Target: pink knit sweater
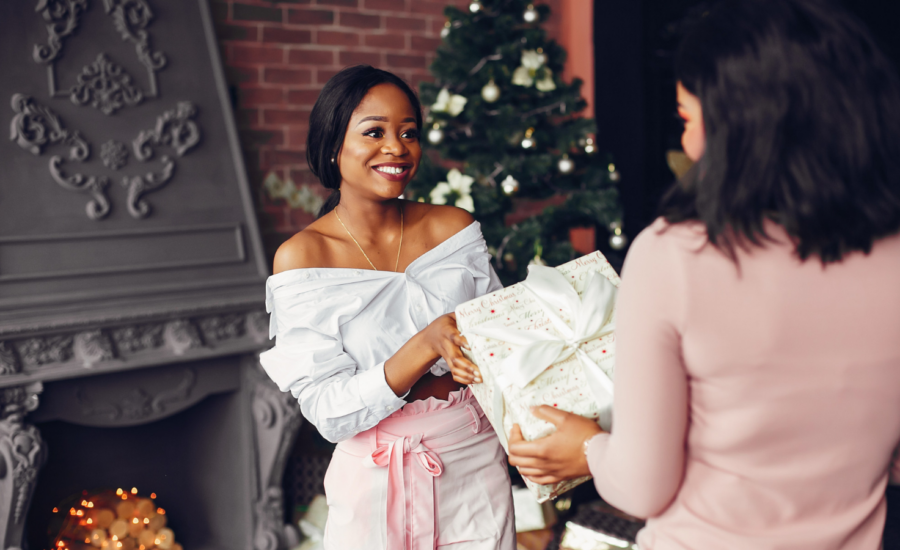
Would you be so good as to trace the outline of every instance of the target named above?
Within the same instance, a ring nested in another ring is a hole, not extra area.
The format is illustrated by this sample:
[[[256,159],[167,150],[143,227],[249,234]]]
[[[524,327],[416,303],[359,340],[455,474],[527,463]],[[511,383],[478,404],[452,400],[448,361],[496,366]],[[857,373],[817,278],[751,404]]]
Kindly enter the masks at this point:
[[[771,223],[767,229],[778,242],[739,252],[739,267],[706,242],[705,230],[698,224],[669,225],[659,219],[636,239],[626,260],[619,299],[614,434],[595,437],[589,448],[589,461],[598,491],[608,502],[632,514],[650,518],[638,538],[642,550],[692,549],[873,550],[879,548],[885,517],[885,486],[900,479],[900,462],[895,454],[900,440],[900,236],[881,239],[868,256],[858,252],[824,268],[816,256],[801,264],[781,227]]]

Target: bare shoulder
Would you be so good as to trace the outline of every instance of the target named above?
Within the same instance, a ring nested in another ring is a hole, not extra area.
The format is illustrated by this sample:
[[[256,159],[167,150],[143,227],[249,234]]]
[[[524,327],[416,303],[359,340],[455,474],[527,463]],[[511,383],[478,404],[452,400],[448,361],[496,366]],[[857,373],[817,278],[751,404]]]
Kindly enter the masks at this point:
[[[475,221],[473,216],[465,210],[453,206],[422,203],[410,203],[413,215],[422,220],[422,224],[433,240],[440,242],[444,241],[469,226]]]
[[[273,269],[274,274],[294,269],[321,267],[322,259],[326,252],[327,242],[326,236],[319,231],[316,222],[297,233],[282,244],[278,249],[275,255]]]

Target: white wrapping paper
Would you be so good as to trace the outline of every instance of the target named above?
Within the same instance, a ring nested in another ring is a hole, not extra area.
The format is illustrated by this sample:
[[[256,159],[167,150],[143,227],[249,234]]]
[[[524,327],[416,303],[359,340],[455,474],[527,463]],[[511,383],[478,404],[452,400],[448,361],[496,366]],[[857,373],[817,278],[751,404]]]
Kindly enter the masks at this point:
[[[596,420],[608,431],[612,420],[612,379],[615,351],[615,295],[620,279],[601,253],[596,252],[555,268],[531,266],[526,281],[460,305],[456,309],[458,327],[470,344],[471,351],[463,351],[480,369],[484,383],[469,386],[508,451],[507,439],[514,423],[520,424],[525,440],[532,440],[551,434],[554,426],[531,415],[531,407],[543,404]],[[591,478],[586,477],[548,485],[537,485],[526,479],[526,484],[540,503],[552,498]]]

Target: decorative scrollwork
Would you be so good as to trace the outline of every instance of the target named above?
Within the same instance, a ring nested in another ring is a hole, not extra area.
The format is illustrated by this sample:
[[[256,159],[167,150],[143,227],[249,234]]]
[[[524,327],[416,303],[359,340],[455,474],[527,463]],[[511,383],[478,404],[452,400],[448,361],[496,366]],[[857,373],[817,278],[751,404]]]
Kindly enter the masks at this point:
[[[139,104],[144,98],[143,92],[132,83],[132,78],[118,65],[109,60],[104,53],[100,53],[93,63],[84,67],[81,74],[77,78],[77,84],[70,89],[70,99],[77,105],[89,104],[107,115],[113,114],[120,108],[126,105],[133,106]]]
[[[86,396],[82,388],[76,389],[76,396],[81,405],[83,416],[88,417],[102,416],[112,420],[124,419],[129,421],[142,420],[151,416],[161,415],[165,413],[170,405],[188,400],[195,385],[197,376],[193,369],[185,369],[181,380],[174,387],[153,393],[141,388],[135,388],[117,401],[95,401]]]
[[[57,336],[35,337],[22,340],[16,342],[17,351],[25,366],[34,367],[52,363],[65,363],[73,357],[73,346],[74,340],[72,335],[59,335]]]
[[[22,370],[21,362],[15,348],[10,342],[0,341],[0,375],[19,374]]]
[[[73,348],[76,357],[87,367],[91,367],[96,363],[102,361],[107,361],[115,358],[115,353],[113,349],[112,342],[108,335],[103,330],[94,330],[77,334],[74,339]]]
[[[124,40],[128,40],[135,44],[137,55],[140,60],[149,70],[154,71],[161,69],[167,62],[165,55],[158,51],[154,51],[149,43],[149,36],[146,28],[154,17],[146,0],[104,0],[106,12],[113,17],[115,26]]]
[[[124,143],[114,140],[110,140],[101,145],[100,157],[103,163],[106,167],[115,170],[119,170],[127,164],[128,158],[128,150]]]
[[[87,159],[90,154],[90,147],[86,140],[76,131],[69,131],[65,129],[59,117],[50,109],[37,103],[32,97],[17,93],[12,96],[11,105],[16,115],[12,118],[10,139],[16,141],[19,146],[35,155],[42,155],[44,145],[63,143],[71,146],[70,155],[70,160],[81,162]]]
[[[36,44],[33,51],[33,57],[36,62],[46,64],[55,60],[62,50],[62,40],[74,32],[78,24],[78,15],[87,9],[87,0],[39,0],[35,10],[40,13],[47,23],[48,41],[46,45]]]
[[[52,110],[35,102],[33,98],[22,94],[13,94],[11,104],[15,114],[11,122],[11,139],[24,149],[35,155],[41,155],[45,146],[57,144],[70,145],[69,160],[77,162],[84,162],[90,156],[90,145],[77,131],[69,131],[63,125],[59,117]],[[73,191],[90,193],[94,198],[85,205],[89,219],[97,220],[106,216],[110,209],[110,204],[105,194],[108,179],[104,177],[87,176],[78,173],[67,176],[62,169],[63,157],[56,155],[49,160],[49,170],[52,177],[63,188]]]
[[[176,108],[165,112],[157,118],[156,126],[150,130],[141,131],[133,143],[135,158],[143,163],[149,160],[155,155],[152,145],[169,147],[175,150],[175,156],[180,157],[199,143],[201,134],[198,125],[192,120],[196,114],[196,108],[192,103],[184,101],[177,104]],[[141,198],[146,194],[158,190],[170,180],[174,171],[175,162],[167,154],[160,159],[163,166],[161,172],[149,172],[143,176],[125,177],[121,183],[128,188],[128,211],[136,219],[145,218],[151,211],[150,205]]]

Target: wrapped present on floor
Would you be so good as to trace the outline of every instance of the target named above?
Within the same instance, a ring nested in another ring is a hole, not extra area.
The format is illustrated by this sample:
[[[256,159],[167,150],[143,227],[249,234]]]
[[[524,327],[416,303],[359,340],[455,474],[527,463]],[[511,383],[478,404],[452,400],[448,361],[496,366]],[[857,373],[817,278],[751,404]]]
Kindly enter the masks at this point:
[[[632,550],[638,550],[636,543],[636,535],[645,525],[644,521],[626,514],[602,501],[580,505],[577,512],[566,524],[559,546],[559,550],[611,550],[615,549]]]
[[[479,367],[483,383],[470,386],[506,449],[508,437],[514,423],[520,425],[525,440],[533,440],[551,434],[554,426],[531,415],[530,408],[543,404],[596,420],[604,429],[609,430],[612,422],[612,378],[615,350],[615,301],[619,278],[600,251],[556,267],[530,266],[526,281],[460,305],[455,309],[458,327],[469,343],[470,349],[463,352]],[[538,485],[526,479],[526,483],[541,503],[554,497],[591,478],[585,477],[549,485]]]

